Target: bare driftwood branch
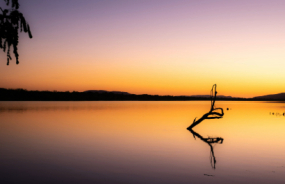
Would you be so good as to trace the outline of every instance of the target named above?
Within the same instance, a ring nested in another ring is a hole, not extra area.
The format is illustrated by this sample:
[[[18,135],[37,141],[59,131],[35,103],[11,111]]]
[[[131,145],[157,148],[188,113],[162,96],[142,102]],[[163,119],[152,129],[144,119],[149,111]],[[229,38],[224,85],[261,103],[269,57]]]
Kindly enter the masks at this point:
[[[219,119],[223,117],[224,113],[222,108],[215,108],[215,104],[217,92],[216,89],[216,84],[214,84],[211,91],[211,108],[209,112],[205,114],[199,119],[196,122],[196,117],[193,122],[187,129],[190,130],[197,125],[203,121],[203,120],[208,119]]]

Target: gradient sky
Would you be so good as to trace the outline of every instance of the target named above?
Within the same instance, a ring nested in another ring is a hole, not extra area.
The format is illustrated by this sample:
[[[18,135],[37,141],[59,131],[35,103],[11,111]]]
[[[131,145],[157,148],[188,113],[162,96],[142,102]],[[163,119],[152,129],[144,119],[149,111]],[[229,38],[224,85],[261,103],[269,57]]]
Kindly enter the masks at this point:
[[[0,52],[0,88],[22,88],[30,90],[47,90],[70,91],[99,90],[110,90],[125,91],[136,94],[183,95],[209,94],[212,85],[217,84],[217,94],[244,97],[248,97],[285,92],[285,1],[281,0],[191,0],[186,1],[178,0],[57,0],[41,1],[37,0],[20,0],[20,8],[30,25],[34,39],[29,39],[27,34],[21,34],[19,47],[20,65],[15,65],[15,58],[6,67],[6,56],[4,52]]]

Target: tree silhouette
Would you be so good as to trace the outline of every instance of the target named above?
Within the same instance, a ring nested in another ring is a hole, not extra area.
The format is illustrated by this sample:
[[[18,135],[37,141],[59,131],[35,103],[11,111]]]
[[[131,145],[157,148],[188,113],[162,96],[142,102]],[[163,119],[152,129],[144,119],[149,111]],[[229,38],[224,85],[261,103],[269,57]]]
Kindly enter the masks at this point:
[[[7,52],[7,65],[9,65],[9,61],[12,59],[10,53],[10,49],[12,45],[13,49],[13,52],[15,56],[16,60],[16,64],[19,64],[18,44],[19,40],[19,36],[18,34],[23,31],[28,34],[31,39],[33,37],[32,36],[29,25],[20,11],[18,11],[20,4],[19,6],[18,0],[4,0],[7,6],[11,5],[12,9],[2,9],[0,6],[0,48],[5,52]]]

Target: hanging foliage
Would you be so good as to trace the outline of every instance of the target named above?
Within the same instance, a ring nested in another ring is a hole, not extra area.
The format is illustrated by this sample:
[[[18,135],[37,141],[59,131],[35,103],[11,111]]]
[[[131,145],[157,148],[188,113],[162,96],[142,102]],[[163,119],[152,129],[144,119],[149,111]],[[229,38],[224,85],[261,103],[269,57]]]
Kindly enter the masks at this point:
[[[9,65],[9,62],[12,58],[10,54],[11,46],[13,47],[13,52],[16,59],[16,64],[19,64],[18,44],[19,42],[19,32],[23,31],[28,34],[31,39],[33,37],[32,36],[29,25],[25,19],[22,13],[18,11],[19,5],[18,0],[3,0],[5,1],[7,6],[11,5],[12,9],[2,9],[0,6],[0,49],[3,49],[4,52],[7,52],[7,65]]]

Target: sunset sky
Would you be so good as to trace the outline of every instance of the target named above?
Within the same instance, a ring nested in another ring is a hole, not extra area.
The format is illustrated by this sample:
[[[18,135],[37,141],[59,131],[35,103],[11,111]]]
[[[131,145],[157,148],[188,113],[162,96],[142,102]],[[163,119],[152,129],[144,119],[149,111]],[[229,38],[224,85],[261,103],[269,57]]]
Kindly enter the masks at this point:
[[[285,92],[285,0],[154,0],[20,0],[20,8],[30,25],[34,39],[29,39],[27,34],[20,34],[19,53],[20,64],[16,65],[14,56],[8,67],[6,63],[6,56],[5,52],[0,52],[0,88],[23,88],[29,90],[74,91],[97,90],[124,91],[135,94],[188,95],[209,94],[212,84],[217,84],[218,95],[229,95],[239,97],[250,97]],[[2,8],[5,1],[1,0],[0,5]]]

